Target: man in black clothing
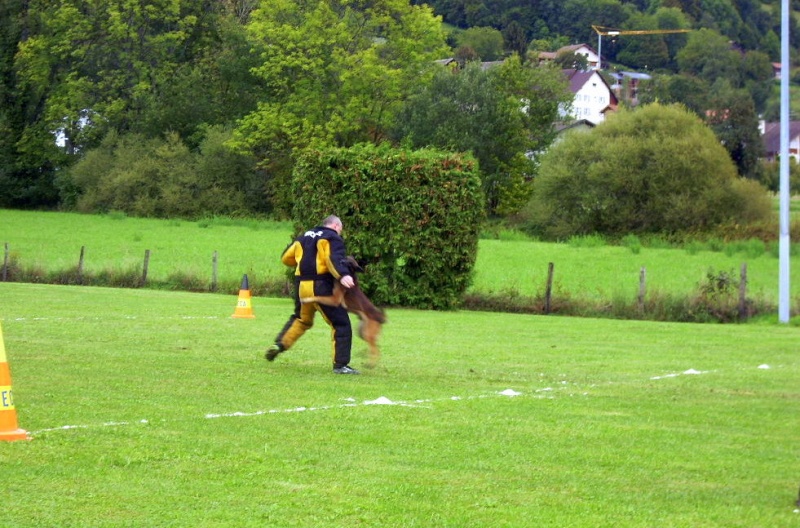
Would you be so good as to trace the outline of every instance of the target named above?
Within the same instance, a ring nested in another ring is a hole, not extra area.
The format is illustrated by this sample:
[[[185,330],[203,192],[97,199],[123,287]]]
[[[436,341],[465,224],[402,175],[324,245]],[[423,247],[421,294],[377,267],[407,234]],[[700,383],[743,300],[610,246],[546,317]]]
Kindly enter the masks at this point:
[[[295,290],[294,294],[295,310],[277,337],[274,344],[267,351],[265,357],[268,361],[272,361],[281,353],[289,349],[313,324],[315,314],[318,310],[333,331],[333,372],[337,374],[358,374],[359,372],[349,366],[352,342],[352,332],[350,320],[347,310],[341,305],[335,306],[314,302],[315,298],[332,296],[335,281],[339,281],[346,289],[355,285],[346,262],[346,249],[341,234],[344,225],[337,216],[331,215],[326,218],[321,225],[302,234],[291,243],[282,254],[281,260],[285,265],[295,267]]]

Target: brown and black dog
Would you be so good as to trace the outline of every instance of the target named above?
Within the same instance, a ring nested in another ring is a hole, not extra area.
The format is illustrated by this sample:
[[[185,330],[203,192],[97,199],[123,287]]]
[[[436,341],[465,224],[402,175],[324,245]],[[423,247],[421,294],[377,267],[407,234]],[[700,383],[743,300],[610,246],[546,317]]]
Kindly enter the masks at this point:
[[[380,358],[380,350],[376,344],[384,323],[387,321],[385,314],[373,304],[360,288],[357,277],[357,273],[365,271],[352,256],[348,256],[346,261],[354,281],[354,286],[348,289],[344,287],[337,281],[335,282],[333,295],[307,298],[303,302],[315,302],[335,306],[342,305],[350,312],[355,314],[360,318],[359,329],[359,336],[369,345],[369,360],[366,366],[371,367],[376,366]]]

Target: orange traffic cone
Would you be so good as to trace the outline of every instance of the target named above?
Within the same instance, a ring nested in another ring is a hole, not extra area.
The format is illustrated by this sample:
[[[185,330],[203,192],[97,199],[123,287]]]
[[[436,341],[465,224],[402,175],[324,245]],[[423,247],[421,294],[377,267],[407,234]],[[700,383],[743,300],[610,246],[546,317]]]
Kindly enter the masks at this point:
[[[246,273],[243,277],[239,293],[237,305],[234,313],[231,317],[235,318],[254,318],[251,302],[251,298],[247,276]]]
[[[24,440],[29,439],[27,431],[23,430],[18,427],[17,416],[13,400],[10,371],[8,366],[2,334],[2,329],[0,326],[0,441],[7,441]]]

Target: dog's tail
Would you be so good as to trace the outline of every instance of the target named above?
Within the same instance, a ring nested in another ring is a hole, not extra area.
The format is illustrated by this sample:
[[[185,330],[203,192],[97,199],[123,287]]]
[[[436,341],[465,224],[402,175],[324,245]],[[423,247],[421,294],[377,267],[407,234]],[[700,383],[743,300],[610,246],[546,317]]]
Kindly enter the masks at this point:
[[[386,323],[387,319],[386,315],[382,310],[378,308],[373,305],[365,311],[366,316],[373,320],[374,320],[382,324]]]

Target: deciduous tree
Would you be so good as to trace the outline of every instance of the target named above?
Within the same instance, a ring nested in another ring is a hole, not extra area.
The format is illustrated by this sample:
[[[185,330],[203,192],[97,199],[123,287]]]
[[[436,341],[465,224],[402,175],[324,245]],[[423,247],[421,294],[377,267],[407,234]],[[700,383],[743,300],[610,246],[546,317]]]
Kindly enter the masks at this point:
[[[405,0],[349,1],[307,0],[264,0],[251,15],[248,27],[252,41],[260,53],[260,63],[253,71],[266,87],[257,109],[241,120],[236,144],[255,153],[280,187],[288,187],[292,155],[312,144],[323,145],[348,146],[358,142],[383,140],[395,113],[412,87],[423,82],[435,65],[434,60],[448,56],[441,24],[427,7],[412,6]],[[279,204],[287,214],[291,204]]]
[[[471,63],[456,74],[442,68],[429,85],[422,85],[412,94],[399,118],[394,134],[397,140],[410,142],[415,147],[433,146],[463,152],[472,152],[479,161],[489,214],[505,214],[515,211],[526,201],[530,191],[529,181],[536,171],[535,158],[530,155],[548,146],[554,136],[553,124],[557,119],[559,105],[572,100],[564,78],[559,69],[547,67],[529,67],[522,64],[516,55],[501,65],[485,70],[479,64]]]

